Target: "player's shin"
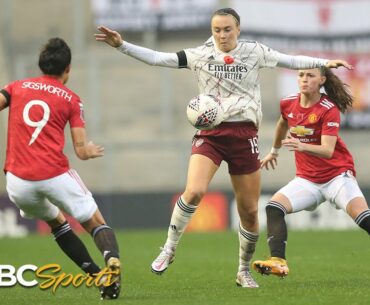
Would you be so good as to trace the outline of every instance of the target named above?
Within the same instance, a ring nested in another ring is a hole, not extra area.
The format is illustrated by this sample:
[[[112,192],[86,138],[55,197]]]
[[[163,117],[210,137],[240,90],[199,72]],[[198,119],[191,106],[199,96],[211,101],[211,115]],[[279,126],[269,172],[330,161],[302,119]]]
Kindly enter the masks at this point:
[[[259,236],[258,233],[249,232],[243,228],[242,227],[240,223],[239,228],[239,233],[238,231],[239,239],[239,265],[238,272],[246,271],[249,270],[249,265],[253,255],[255,251],[256,242],[257,242]]]
[[[91,232],[92,237],[93,237],[95,243],[102,254],[103,254],[106,264],[111,257],[119,258],[119,248],[113,229],[106,225],[101,225],[99,226],[94,228]]]
[[[181,237],[192,217],[196,209],[196,206],[191,205],[185,202],[185,201],[181,196],[176,203],[174,207],[168,231],[168,236],[166,241],[165,246],[173,250],[175,250]]]
[[[271,254],[272,257],[277,257],[285,259],[285,252],[287,240],[287,229],[285,220],[286,210],[282,205],[277,202],[271,201],[266,205],[267,227],[267,239]]]

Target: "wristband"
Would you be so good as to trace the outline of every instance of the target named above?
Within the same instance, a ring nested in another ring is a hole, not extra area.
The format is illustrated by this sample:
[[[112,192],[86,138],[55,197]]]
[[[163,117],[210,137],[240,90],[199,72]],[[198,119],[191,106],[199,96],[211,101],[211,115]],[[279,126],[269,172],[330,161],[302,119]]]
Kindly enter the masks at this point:
[[[270,153],[275,155],[279,155],[279,150],[281,149],[273,147],[272,146],[271,151]]]

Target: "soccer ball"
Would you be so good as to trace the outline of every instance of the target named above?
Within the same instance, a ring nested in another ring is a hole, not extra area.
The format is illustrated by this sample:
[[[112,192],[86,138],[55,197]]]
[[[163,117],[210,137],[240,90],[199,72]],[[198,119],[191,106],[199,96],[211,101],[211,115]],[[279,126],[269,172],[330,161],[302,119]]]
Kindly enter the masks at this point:
[[[206,94],[200,94],[189,101],[187,108],[187,117],[191,125],[198,129],[203,130],[209,130],[214,128],[222,122],[224,118],[224,112],[221,106],[220,100],[214,96]]]

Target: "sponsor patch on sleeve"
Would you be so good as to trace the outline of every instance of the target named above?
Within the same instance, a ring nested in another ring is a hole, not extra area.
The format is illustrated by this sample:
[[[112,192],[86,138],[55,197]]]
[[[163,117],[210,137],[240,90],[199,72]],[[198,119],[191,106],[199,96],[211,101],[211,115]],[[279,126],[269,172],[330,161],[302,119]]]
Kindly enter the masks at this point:
[[[339,123],[337,122],[329,122],[328,121],[327,126],[332,127],[339,127]]]

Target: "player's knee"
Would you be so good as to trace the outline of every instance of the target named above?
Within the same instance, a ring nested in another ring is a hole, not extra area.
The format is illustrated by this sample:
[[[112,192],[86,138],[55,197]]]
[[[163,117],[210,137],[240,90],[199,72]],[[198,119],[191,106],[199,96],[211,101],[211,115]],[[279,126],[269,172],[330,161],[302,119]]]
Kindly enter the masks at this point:
[[[239,215],[242,223],[248,227],[252,227],[256,225],[258,225],[258,208],[245,206],[239,206],[238,209]]]
[[[236,194],[235,198],[236,200],[239,213],[242,213],[251,215],[255,218],[258,213],[258,198],[253,198],[245,196],[245,194]]]
[[[238,207],[239,213],[247,215],[245,216],[249,218],[252,219],[250,220],[257,219],[258,215],[258,208],[254,206],[241,206],[243,207]]]
[[[193,205],[198,205],[201,200],[205,194],[206,193],[206,189],[198,188],[187,188],[184,194],[183,195],[184,198],[187,203]]]

